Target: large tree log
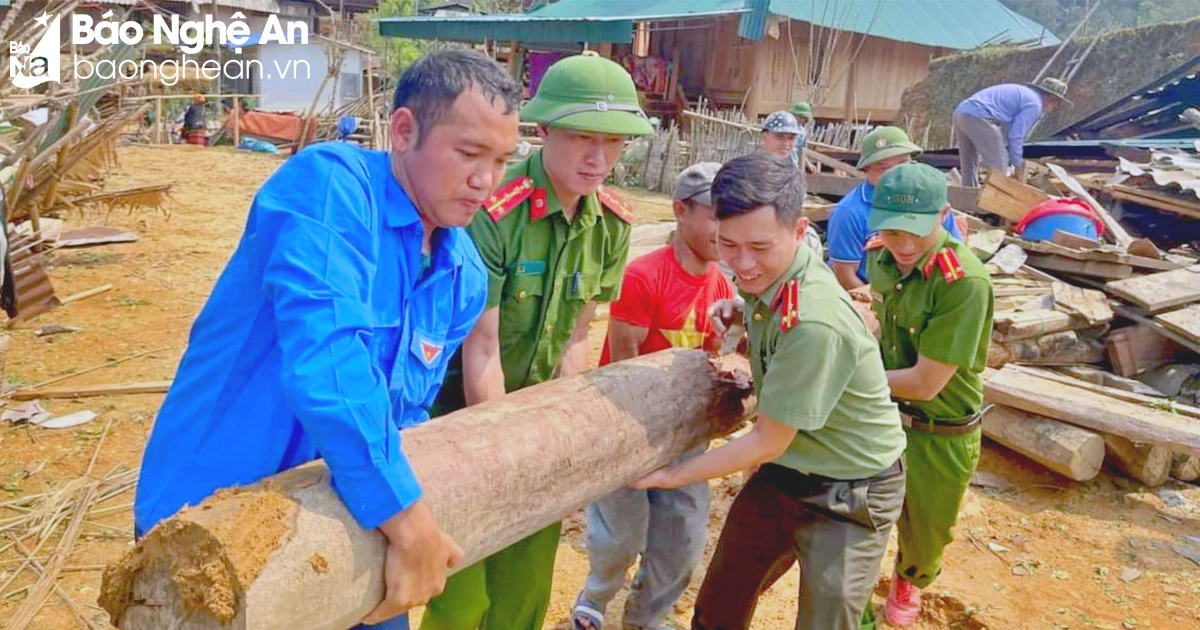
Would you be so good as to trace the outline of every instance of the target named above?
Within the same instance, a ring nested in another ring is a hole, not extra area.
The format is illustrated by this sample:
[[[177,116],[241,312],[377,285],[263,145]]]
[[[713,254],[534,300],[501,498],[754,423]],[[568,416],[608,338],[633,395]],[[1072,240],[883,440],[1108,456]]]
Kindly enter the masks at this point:
[[[403,446],[441,528],[465,549],[464,567],[512,544],[673,459],[700,441],[732,432],[744,418],[745,383],[736,386],[719,377],[703,351],[665,351],[515,392],[502,400],[463,410],[404,432]],[[315,461],[245,488],[225,490],[161,523],[105,573],[100,602],[122,630],[204,629],[271,630],[343,630],[355,624],[382,598],[385,540],[379,532],[359,527],[329,485],[327,467]]]
[[[985,397],[988,402],[1001,404],[1105,433],[1114,434],[1139,443],[1164,445],[1183,453],[1200,455],[1200,423],[1194,418],[1146,403],[1131,402],[1135,394],[1121,393],[1122,399],[1093,391],[1094,386],[1081,381],[1076,385],[1070,384],[1071,379],[1033,368],[1008,365],[1001,370],[990,372],[984,383]]]
[[[1069,424],[1030,414],[1008,407],[996,405],[983,418],[983,432],[989,438],[1045,466],[1051,470],[1077,481],[1087,481],[1097,476],[1103,464],[1105,452],[1104,440],[1099,434]]]
[[[1139,444],[1116,435],[1105,435],[1104,439],[1111,463],[1119,470],[1143,484],[1152,487],[1164,484],[1170,477],[1174,456],[1171,450],[1167,447],[1149,444]]]
[[[1172,467],[1171,476],[1180,481],[1193,482],[1200,478],[1200,456],[1190,455],[1175,455]]]

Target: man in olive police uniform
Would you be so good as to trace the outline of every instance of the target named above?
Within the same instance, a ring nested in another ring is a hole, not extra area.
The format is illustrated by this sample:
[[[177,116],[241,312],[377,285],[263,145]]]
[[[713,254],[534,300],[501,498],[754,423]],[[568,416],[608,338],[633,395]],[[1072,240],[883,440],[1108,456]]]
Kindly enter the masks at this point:
[[[899,523],[899,552],[895,573],[883,612],[889,625],[910,627],[920,611],[920,589],[928,586],[939,574],[943,549],[951,542],[957,511],[979,459],[983,400],[982,379],[992,330],[993,294],[990,276],[970,248],[948,234],[943,224],[949,209],[945,176],[930,166],[910,162],[893,168],[883,175],[874,192],[868,228],[879,233],[868,242],[866,264],[881,332],[880,344],[891,390],[907,419],[907,495]]]
[[[504,181],[467,228],[489,272],[487,309],[462,347],[460,367],[449,375],[438,409],[443,412],[497,398],[508,392],[584,370],[587,362],[587,330],[597,304],[618,298],[631,230],[632,206],[601,185],[614,167],[628,137],[651,134],[653,129],[640,107],[632,78],[620,65],[590,53],[564,58],[549,68],[534,97],[521,109],[522,120],[537,123],[544,142],[541,152],[509,168]],[[541,630],[548,605],[560,527],[557,523],[451,577],[443,595],[429,603],[422,630]]]

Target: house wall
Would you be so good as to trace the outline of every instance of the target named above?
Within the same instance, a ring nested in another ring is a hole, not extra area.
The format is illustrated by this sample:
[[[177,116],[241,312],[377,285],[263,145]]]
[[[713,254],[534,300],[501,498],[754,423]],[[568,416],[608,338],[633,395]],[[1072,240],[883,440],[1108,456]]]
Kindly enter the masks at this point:
[[[825,78],[826,85],[814,90],[800,84],[808,69],[810,26],[801,21],[781,21],[772,25],[761,42],[739,38],[737,15],[714,19],[702,28],[656,32],[652,38],[652,53],[671,60],[678,53],[680,82],[691,99],[703,95],[719,106],[732,107],[744,103],[750,115],[762,115],[803,100],[813,102],[819,119],[893,121],[898,112],[904,90],[928,76],[930,60],[944,51],[937,48],[867,36],[865,43],[861,35],[845,32],[839,34]],[[815,32],[819,38],[827,37],[827,29]],[[854,52],[861,42],[862,46],[856,58]]]
[[[257,90],[262,96],[259,100],[259,108],[264,110],[306,112],[326,75],[328,62],[324,46],[311,43],[306,45],[269,44],[258,46],[258,58],[261,62],[263,77],[257,84]],[[331,81],[325,85],[319,100],[319,107],[338,107],[361,94],[362,57],[358,51],[346,51],[337,81]],[[307,67],[301,62],[307,62]]]

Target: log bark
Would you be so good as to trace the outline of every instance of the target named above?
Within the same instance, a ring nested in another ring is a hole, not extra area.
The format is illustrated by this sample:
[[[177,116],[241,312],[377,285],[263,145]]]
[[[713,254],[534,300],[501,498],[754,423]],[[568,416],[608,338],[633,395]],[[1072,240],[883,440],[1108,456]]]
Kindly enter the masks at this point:
[[[1200,479],[1200,456],[1192,455],[1176,455],[1171,470],[1171,476],[1178,480],[1188,482],[1193,482]]]
[[[1005,405],[1101,432],[1117,435],[1136,442],[1170,447],[1181,453],[1200,455],[1200,424],[1193,418],[1146,404],[1141,404],[1116,398],[1089,390],[1086,383],[1076,386],[1055,380],[1052,374],[1045,378],[1039,376],[1047,373],[1042,370],[1009,365],[998,371],[991,373],[984,383],[985,397],[988,402]]]
[[[996,405],[983,418],[983,433],[991,439],[1039,463],[1055,472],[1077,481],[1087,481],[1097,476],[1103,465],[1105,449],[1104,439],[1098,434],[1075,426],[1008,407]]]
[[[464,548],[463,568],[520,540],[672,460],[699,442],[734,431],[745,417],[745,383],[733,384],[720,377],[703,351],[663,351],[522,390],[497,401],[462,410],[404,432],[403,447],[442,530]],[[105,574],[100,601],[121,630],[201,629],[272,630],[343,630],[356,624],[382,597],[385,541],[380,533],[360,528],[328,484],[328,469],[318,460],[245,488],[224,490],[159,524]]]
[[[1115,435],[1105,434],[1104,439],[1110,462],[1119,470],[1143,484],[1151,487],[1161,485],[1169,479],[1174,457],[1172,451],[1167,447],[1149,444],[1140,444]]]

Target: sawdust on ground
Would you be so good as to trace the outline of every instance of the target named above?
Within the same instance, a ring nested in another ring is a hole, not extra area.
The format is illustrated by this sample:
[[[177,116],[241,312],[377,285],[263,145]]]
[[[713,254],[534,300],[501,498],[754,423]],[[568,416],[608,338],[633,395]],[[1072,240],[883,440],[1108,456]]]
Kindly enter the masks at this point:
[[[1060,628],[1200,628],[1200,568],[1170,549],[1184,536],[1200,536],[1200,487],[1180,486],[1184,506],[1170,507],[1155,493],[1107,472],[1088,483],[1070,483],[1009,452],[988,444],[980,468],[1005,488],[972,488],[946,559],[946,572],[930,590],[930,604],[917,626],[918,630]],[[64,384],[89,385],[153,380],[172,377],[192,320],[238,241],[252,195],[282,160],[262,155],[185,146],[121,148],[120,167],[109,186],[173,182],[170,221],[152,211],[113,212],[107,223],[137,231],[141,242],[56,253],[50,274],[60,297],[112,282],[113,291],[64,306],[15,328],[8,356],[8,379],[26,385],[141,351],[167,347],[163,352],[76,378]],[[92,408],[101,421],[60,431],[0,426],[0,501],[53,489],[83,474],[107,419],[115,420],[93,470],[107,471],[121,465],[136,467],[162,395],[129,395],[43,403],[56,414]],[[107,510],[88,520],[59,584],[98,628],[109,628],[107,615],[96,605],[103,565],[120,559],[131,543],[131,492],[98,507]],[[565,522],[547,628],[565,628],[571,603],[587,573],[582,520],[577,514]],[[794,568],[761,599],[756,618],[756,630],[785,630],[793,626],[798,577]],[[51,630],[80,627],[67,606],[53,595],[30,627]],[[740,480],[714,481],[709,553]],[[664,196],[629,192],[641,221],[670,219],[670,203]],[[27,570],[0,597],[0,624],[14,613],[24,592],[8,595],[33,581]],[[685,627],[703,571],[702,566],[670,621]],[[80,326],[83,332],[37,338],[32,330],[47,324]],[[0,552],[0,585],[21,560],[11,549]],[[103,212],[68,219],[72,227],[102,224]],[[609,607],[609,622],[616,628],[624,594]],[[594,361],[603,335],[603,322],[593,328]],[[0,511],[0,523],[14,513]],[[0,534],[0,550],[10,542]]]

